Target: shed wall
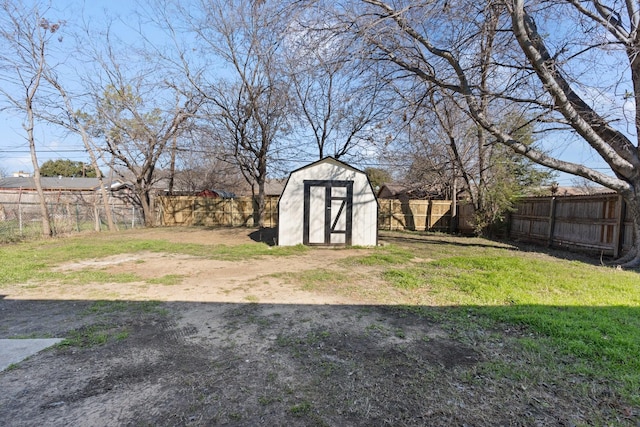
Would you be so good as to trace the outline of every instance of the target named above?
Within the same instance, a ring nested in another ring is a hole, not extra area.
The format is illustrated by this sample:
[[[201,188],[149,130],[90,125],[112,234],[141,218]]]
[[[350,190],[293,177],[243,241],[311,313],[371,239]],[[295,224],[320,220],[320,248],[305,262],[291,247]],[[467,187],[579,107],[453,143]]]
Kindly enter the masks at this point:
[[[353,181],[352,240],[352,245],[373,246],[377,244],[377,202],[366,175],[361,172],[341,166],[332,162],[323,162],[293,172],[290,176],[279,202],[278,244],[284,246],[303,244],[304,222],[304,180],[310,180]],[[311,203],[315,210],[319,204]],[[316,224],[316,218],[311,224]]]

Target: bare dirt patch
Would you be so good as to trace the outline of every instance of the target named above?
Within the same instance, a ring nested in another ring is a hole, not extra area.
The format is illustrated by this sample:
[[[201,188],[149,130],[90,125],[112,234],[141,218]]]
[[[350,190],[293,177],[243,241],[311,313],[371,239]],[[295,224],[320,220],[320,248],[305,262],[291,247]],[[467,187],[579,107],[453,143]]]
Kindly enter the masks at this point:
[[[146,280],[130,283],[62,285],[55,283],[41,285],[23,284],[3,288],[0,300],[0,338],[57,336],[68,338],[72,344],[48,349],[0,374],[0,420],[10,426],[115,425],[281,425],[294,426],[395,425],[573,425],[593,421],[593,402],[576,401],[569,390],[560,389],[553,384],[531,384],[508,375],[498,381],[483,372],[484,363],[509,360],[508,341],[484,336],[465,336],[405,307],[370,305],[365,294],[350,292],[339,295],[301,287],[280,274],[320,269],[339,272],[341,259],[368,251],[315,249],[298,256],[262,258],[236,262],[211,260],[192,256],[141,252],[94,260],[87,260],[56,266],[63,271],[102,269],[116,273],[133,273]],[[155,230],[129,236],[184,242],[231,245],[250,241],[247,230]],[[358,272],[361,282],[344,284],[365,289],[377,280],[375,270]],[[180,278],[175,284],[148,281],[174,275]]]
[[[132,273],[144,279],[138,283],[109,283],[101,284],[89,283],[84,286],[62,286],[57,283],[43,284],[36,287],[26,284],[5,288],[6,297],[18,299],[46,299],[80,300],[102,298],[111,299],[171,301],[224,302],[244,303],[249,302],[290,304],[296,303],[313,304],[345,304],[361,302],[358,298],[321,294],[305,291],[289,284],[277,276],[281,273],[294,273],[307,270],[335,267],[336,261],[368,252],[367,248],[351,250],[320,248],[304,254],[282,258],[266,257],[237,261],[222,261],[181,254],[172,254],[149,252],[128,253],[97,259],[82,260],[59,265],[54,270],[64,272],[82,270],[105,270],[112,273]],[[246,231],[223,229],[198,233],[183,231],[176,233],[153,229],[145,239],[164,239],[178,242],[178,236],[185,238],[182,243],[221,244],[229,245],[250,242]],[[161,283],[165,276],[175,276],[179,284],[165,285]],[[159,279],[157,284],[148,284],[147,279]]]

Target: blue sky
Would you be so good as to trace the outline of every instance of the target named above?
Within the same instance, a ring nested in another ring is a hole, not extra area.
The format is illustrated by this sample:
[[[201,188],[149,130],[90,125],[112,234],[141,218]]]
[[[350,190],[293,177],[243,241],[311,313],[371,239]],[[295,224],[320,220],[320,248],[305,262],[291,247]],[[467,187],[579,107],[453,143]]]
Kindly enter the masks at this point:
[[[0,111],[0,172],[10,176],[13,172],[23,171],[31,173],[33,169],[26,134],[23,125],[26,117],[23,112],[8,110]],[[78,0],[53,0],[51,10],[46,16],[52,21],[65,20],[65,26],[70,30],[81,27],[83,21],[101,23],[105,23],[105,16],[110,16],[115,19],[119,16],[126,16],[131,12],[134,2],[123,0],[90,0],[86,1]],[[56,159],[66,159],[89,162],[89,158],[78,136],[69,133],[58,127],[39,122],[35,129],[35,135],[38,160],[41,165],[45,160]],[[64,65],[70,64],[62,64],[63,73],[72,73],[71,69],[64,70]],[[2,98],[0,106],[6,106]],[[60,78],[65,80],[65,74]]]

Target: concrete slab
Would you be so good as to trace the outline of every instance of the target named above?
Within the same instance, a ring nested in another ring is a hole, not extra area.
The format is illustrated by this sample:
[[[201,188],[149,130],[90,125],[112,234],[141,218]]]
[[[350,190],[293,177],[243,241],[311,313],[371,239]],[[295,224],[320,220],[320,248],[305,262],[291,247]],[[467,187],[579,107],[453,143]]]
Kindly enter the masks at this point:
[[[4,370],[12,364],[17,363],[34,354],[46,348],[54,345],[63,340],[60,338],[49,338],[47,339],[0,339],[0,371]]]

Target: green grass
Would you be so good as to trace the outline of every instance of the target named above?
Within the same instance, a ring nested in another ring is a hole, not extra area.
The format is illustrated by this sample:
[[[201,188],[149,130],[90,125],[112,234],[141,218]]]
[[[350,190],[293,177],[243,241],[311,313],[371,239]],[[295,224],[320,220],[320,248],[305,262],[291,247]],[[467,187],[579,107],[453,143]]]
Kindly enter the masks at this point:
[[[264,243],[249,243],[232,246],[219,245],[213,246],[206,246],[204,252],[193,253],[192,255],[204,256],[211,259],[230,261],[235,261],[255,258],[265,256],[289,256],[302,254],[310,249],[304,245],[271,247]]]
[[[289,410],[291,414],[297,417],[302,417],[306,415],[311,412],[313,408],[311,403],[307,401],[303,401],[303,402],[291,406]]]
[[[0,286],[16,283],[54,281],[60,281],[64,283],[115,282],[125,283],[141,280],[136,275],[112,275],[102,271],[60,272],[51,272],[51,267],[66,262],[100,258],[127,253],[134,253],[144,251],[173,254],[183,254],[217,260],[236,261],[268,256],[289,256],[303,253],[309,249],[301,245],[290,247],[271,247],[263,243],[251,243],[234,246],[216,245],[204,245],[184,243],[174,243],[162,240],[129,239],[126,232],[115,235],[82,236],[60,239],[34,241],[0,246],[0,258],[3,262],[0,266]],[[166,281],[176,281],[178,278],[174,278]]]
[[[357,291],[357,287],[352,284],[352,278],[348,273],[344,272],[326,269],[313,269],[292,273],[293,272],[275,273],[269,274],[267,277],[277,278],[282,280],[286,283],[294,283],[298,285],[300,290],[311,292],[320,292],[339,293],[346,294]]]
[[[388,269],[383,272],[383,278],[394,285],[395,287],[403,289],[415,289],[421,287],[424,282],[421,277],[421,271],[414,268],[409,269]]]
[[[461,339],[479,329],[513,329],[525,331],[519,340],[522,352],[543,361],[549,371],[560,370],[568,375],[581,375],[595,381],[603,380],[617,384],[618,391],[636,406],[640,403],[640,273],[618,270],[577,261],[562,260],[534,253],[520,252],[508,246],[480,239],[444,239],[434,237],[377,248],[373,254],[349,259],[348,264],[382,268],[381,276],[390,286],[402,292],[393,298],[406,300],[406,309],[445,324],[455,325],[453,335]],[[489,364],[497,372],[507,368]],[[572,363],[559,363],[559,358],[568,358]],[[444,309],[434,311],[433,304]]]
[[[385,267],[382,276],[390,285],[408,292],[407,297],[426,298],[448,308],[449,316],[468,329],[483,327],[496,327],[501,324],[516,325],[535,335],[536,339],[522,338],[524,350],[556,354],[573,358],[574,366],[565,368],[590,378],[601,378],[618,383],[622,394],[636,404],[640,404],[640,294],[640,276],[637,272],[620,270],[592,265],[583,262],[562,260],[499,248],[460,248],[453,257],[450,248],[435,247],[427,243],[421,250],[414,251],[415,256],[435,260],[406,266],[401,258],[390,266],[385,256],[378,256],[380,265]],[[428,307],[413,307],[419,312],[432,317]],[[391,248],[389,254],[396,254],[399,250]],[[475,322],[468,321],[471,315]]]
[[[463,304],[534,304],[557,305],[625,305],[640,306],[640,277],[637,273],[620,271],[609,268],[597,267],[578,262],[535,259],[522,255],[504,254],[500,256],[471,256],[446,258],[428,263],[423,269],[424,279],[433,288],[441,292],[449,291],[444,295],[448,301]]]
[[[120,341],[125,339],[129,336],[129,332],[126,330],[120,330],[111,326],[97,324],[81,328],[70,332],[68,337],[56,345],[59,347],[67,347],[90,348],[104,345],[110,341]]]
[[[0,243],[15,243],[23,240],[34,239],[42,236],[42,225],[39,223],[35,223],[27,222],[22,225],[22,231],[20,228],[20,223],[16,220],[10,220],[8,221],[3,221],[0,225]]]
[[[169,286],[177,285],[181,283],[184,277],[183,275],[171,274],[169,275],[164,275],[164,276],[147,280],[146,282],[150,284],[158,284],[162,285]]]
[[[19,365],[16,363],[10,363],[5,369],[5,371],[9,372],[10,371],[18,369]]]
[[[155,314],[166,315],[167,311],[159,301],[125,301],[99,300],[92,303],[83,313],[87,315],[104,315],[124,313]]]
[[[362,256],[351,257],[343,262],[348,265],[352,264],[369,266],[382,265],[405,264],[415,257],[414,251],[406,248],[399,247],[391,244],[390,246],[376,247],[371,254]]]

